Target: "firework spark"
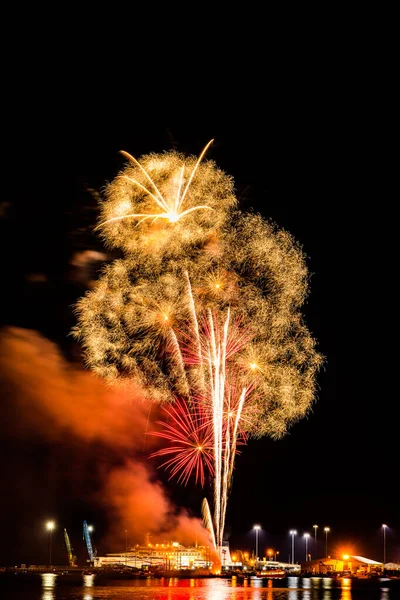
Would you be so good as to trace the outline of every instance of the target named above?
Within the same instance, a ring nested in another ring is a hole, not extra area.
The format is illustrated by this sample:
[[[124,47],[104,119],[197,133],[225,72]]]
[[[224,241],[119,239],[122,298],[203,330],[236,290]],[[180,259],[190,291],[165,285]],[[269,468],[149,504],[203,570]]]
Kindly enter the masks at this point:
[[[323,360],[313,338],[302,320],[301,309],[308,291],[308,273],[303,252],[291,235],[256,215],[238,212],[232,178],[204,158],[211,141],[197,158],[170,152],[145,156],[138,161],[125,153],[130,162],[108,186],[101,207],[100,229],[107,244],[122,248],[126,256],[109,265],[95,286],[77,305],[78,323],[73,332],[83,345],[88,366],[111,383],[134,383],[142,386],[144,396],[154,401],[166,403],[168,420],[159,434],[170,445],[157,453],[169,458],[163,465],[184,484],[192,474],[199,483],[204,483],[206,470],[213,473],[213,529],[216,548],[222,545],[227,502],[238,445],[250,437],[269,436],[276,439],[286,434],[289,427],[309,411],[315,398],[317,373]]]
[[[186,485],[193,473],[195,478],[203,487],[205,482],[205,472],[214,473],[213,461],[213,430],[200,403],[196,410],[188,410],[186,404],[178,400],[173,404],[164,409],[166,415],[170,418],[169,422],[158,421],[157,423],[163,426],[163,430],[151,432],[151,434],[165,439],[174,444],[152,453],[150,457],[171,455],[173,456],[161,465],[171,470],[171,477],[179,475],[178,480]]]
[[[205,205],[198,206],[194,206],[185,210],[181,210],[188,190],[192,180],[202,159],[213,140],[211,140],[203,150],[189,177],[187,184],[182,193],[182,186],[185,166],[183,165],[178,178],[176,195],[172,194],[168,197],[164,197],[153,180],[145,169],[135,158],[125,151],[121,152],[124,156],[134,163],[141,171],[149,182],[155,193],[153,193],[136,179],[125,175],[121,175],[148,195],[154,202],[156,208],[161,209],[162,212],[147,214],[136,213],[112,217],[100,224],[101,227],[115,221],[130,218],[139,218],[138,225],[148,219],[152,219],[152,224],[159,219],[165,219],[172,223],[176,222],[193,211],[202,209],[215,210],[209,206]]]

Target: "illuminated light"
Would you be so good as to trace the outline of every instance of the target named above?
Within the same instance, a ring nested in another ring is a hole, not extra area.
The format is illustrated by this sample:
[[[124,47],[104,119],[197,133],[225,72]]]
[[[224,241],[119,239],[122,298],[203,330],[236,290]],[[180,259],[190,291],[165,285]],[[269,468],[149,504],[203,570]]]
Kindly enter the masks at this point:
[[[220,289],[221,287],[222,286],[218,283],[215,285],[216,289]]]
[[[180,216],[176,213],[169,213],[167,217],[171,223],[174,223],[178,221],[179,217]]]
[[[250,369],[253,370],[257,369],[258,367],[259,366],[255,363],[250,363]]]
[[[343,559],[346,560],[350,559],[349,558],[349,555],[345,554],[344,556],[343,554]]]
[[[50,531],[54,530],[55,526],[55,525],[54,521],[48,521],[46,524],[46,529]]]
[[[197,450],[198,449],[200,451],[202,451],[203,447],[202,449],[202,446],[198,446]]]

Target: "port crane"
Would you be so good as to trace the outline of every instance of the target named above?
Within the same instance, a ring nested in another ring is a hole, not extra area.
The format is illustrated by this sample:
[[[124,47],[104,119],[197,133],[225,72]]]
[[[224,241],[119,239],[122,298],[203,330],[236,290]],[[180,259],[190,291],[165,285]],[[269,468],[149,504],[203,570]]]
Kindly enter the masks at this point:
[[[67,550],[68,556],[69,566],[71,567],[75,567],[77,558],[74,554],[71,546],[69,537],[66,529],[64,527],[64,538]]]
[[[83,522],[83,535],[86,545],[89,557],[91,563],[94,563],[97,553],[91,538],[90,531],[91,533],[91,528],[87,524],[86,520],[84,521]]]

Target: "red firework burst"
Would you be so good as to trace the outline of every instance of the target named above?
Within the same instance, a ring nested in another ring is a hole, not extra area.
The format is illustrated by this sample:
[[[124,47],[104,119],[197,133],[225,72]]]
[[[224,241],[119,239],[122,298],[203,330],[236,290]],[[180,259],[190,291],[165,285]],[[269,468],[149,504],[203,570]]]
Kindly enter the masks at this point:
[[[171,478],[178,475],[178,481],[186,485],[192,475],[196,476],[194,480],[204,487],[205,477],[205,469],[214,475],[213,456],[213,435],[212,424],[200,404],[196,404],[193,408],[189,408],[184,402],[177,400],[174,404],[164,408],[168,421],[158,421],[157,424],[164,426],[162,431],[149,432],[150,434],[170,441],[173,445],[159,450],[151,454],[150,457],[173,455],[173,456],[159,466],[171,471]]]

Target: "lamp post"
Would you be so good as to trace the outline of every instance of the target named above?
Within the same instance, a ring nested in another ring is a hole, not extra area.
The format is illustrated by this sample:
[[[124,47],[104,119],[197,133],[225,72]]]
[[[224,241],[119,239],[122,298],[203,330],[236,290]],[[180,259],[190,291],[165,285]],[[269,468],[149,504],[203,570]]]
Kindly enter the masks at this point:
[[[125,566],[127,566],[127,530],[125,530]]]
[[[307,562],[308,560],[308,539],[310,536],[310,534],[308,533],[304,533],[305,543],[305,556]]]
[[[383,574],[385,570],[386,556],[386,530],[388,526],[386,524],[382,524],[383,534]]]
[[[46,528],[49,532],[49,565],[51,568],[52,564],[52,532],[55,526],[55,525],[54,521],[48,521],[46,524]]]
[[[295,530],[290,530],[290,532],[289,532],[292,537],[292,554],[291,558],[292,560],[292,564],[294,564],[294,537],[297,533],[297,531]]]
[[[275,551],[275,556],[274,557],[275,563],[277,560],[277,555],[279,555],[279,551]]]
[[[256,547],[255,545],[256,550],[255,561],[258,562],[258,533],[261,527],[259,526],[261,525],[256,525],[252,528],[255,530],[255,539]]]
[[[314,548],[315,560],[317,557],[317,533],[318,525],[313,525],[314,531]]]
[[[328,533],[330,532],[330,528],[325,526],[324,531],[326,535],[326,557],[328,557]]]

